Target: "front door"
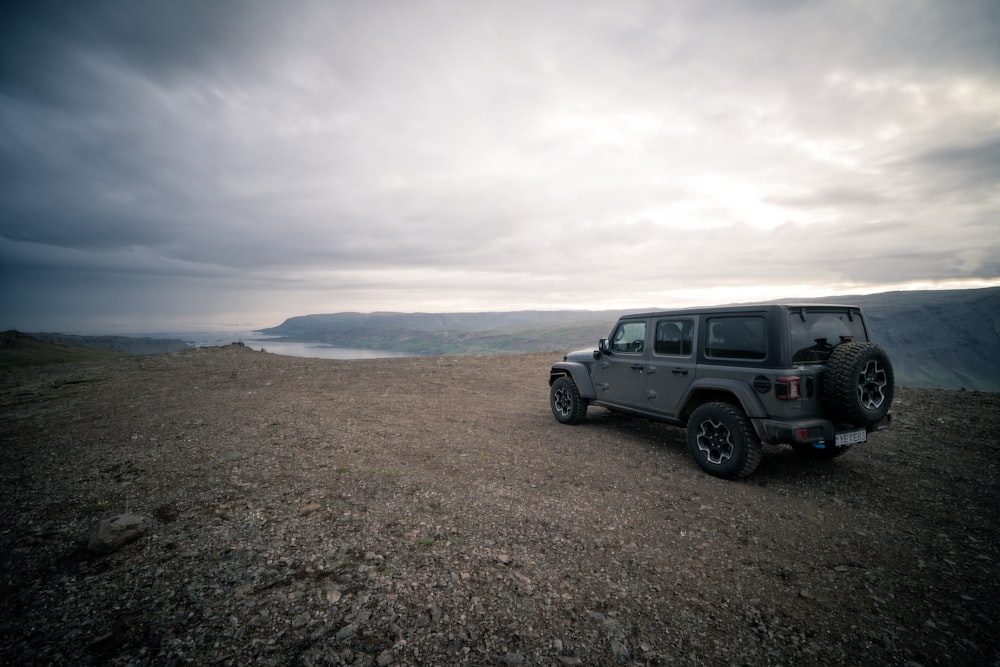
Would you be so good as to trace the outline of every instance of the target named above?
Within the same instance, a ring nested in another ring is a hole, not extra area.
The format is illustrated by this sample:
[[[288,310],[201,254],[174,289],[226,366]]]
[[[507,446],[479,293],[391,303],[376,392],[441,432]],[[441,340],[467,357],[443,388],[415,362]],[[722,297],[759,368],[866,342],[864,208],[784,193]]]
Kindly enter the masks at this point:
[[[597,362],[593,375],[598,400],[628,406],[638,407],[642,404],[645,391],[646,369],[646,320],[625,320],[618,324],[609,342],[609,353],[603,354]]]

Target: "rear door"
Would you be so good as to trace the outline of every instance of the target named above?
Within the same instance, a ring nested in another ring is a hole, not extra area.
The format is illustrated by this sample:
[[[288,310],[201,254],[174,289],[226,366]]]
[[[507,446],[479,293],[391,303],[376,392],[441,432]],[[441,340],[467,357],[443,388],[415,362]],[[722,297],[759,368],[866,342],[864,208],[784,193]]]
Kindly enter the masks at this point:
[[[679,404],[687,389],[695,377],[696,360],[694,355],[697,324],[697,316],[669,316],[652,319],[652,351],[647,366],[645,408],[676,419],[680,409]]]
[[[647,334],[647,321],[643,319],[621,320],[616,327],[609,342],[609,353],[603,354],[597,362],[592,375],[598,400],[630,407],[640,407],[643,403],[646,378]]]

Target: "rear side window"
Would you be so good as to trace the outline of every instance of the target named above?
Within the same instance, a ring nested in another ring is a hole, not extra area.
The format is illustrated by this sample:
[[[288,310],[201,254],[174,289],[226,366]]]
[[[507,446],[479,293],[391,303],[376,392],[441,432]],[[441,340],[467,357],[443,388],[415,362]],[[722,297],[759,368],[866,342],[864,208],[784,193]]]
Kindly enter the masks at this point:
[[[656,323],[654,346],[654,352],[658,355],[690,356],[693,346],[693,333],[694,329],[693,320],[689,319],[678,319],[674,320],[663,320]]]
[[[766,323],[764,318],[754,316],[711,317],[707,321],[707,336],[705,348],[705,357],[716,358],[761,360],[767,357]]]

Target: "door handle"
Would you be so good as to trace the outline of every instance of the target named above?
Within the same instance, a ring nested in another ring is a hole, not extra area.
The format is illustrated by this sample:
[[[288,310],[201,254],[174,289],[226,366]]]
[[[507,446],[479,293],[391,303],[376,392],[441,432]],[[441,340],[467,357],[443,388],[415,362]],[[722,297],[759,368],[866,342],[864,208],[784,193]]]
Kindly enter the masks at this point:
[[[675,368],[671,370],[673,374],[682,375],[686,375],[688,372],[688,370],[683,368]]]
[[[643,370],[645,366],[642,364],[634,364],[629,367],[632,369],[639,370]]]

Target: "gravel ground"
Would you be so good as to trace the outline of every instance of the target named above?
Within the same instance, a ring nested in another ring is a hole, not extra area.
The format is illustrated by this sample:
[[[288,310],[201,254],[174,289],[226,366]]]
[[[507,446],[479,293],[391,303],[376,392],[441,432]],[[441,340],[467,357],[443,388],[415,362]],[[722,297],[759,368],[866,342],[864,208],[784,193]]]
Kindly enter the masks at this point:
[[[3,445],[0,610],[0,662],[93,664],[620,665],[700,664],[765,665],[1000,665],[1000,473],[1000,394],[898,389],[895,426],[833,462],[803,461],[787,448],[768,448],[757,474],[739,483],[706,476],[686,454],[683,430],[593,409],[582,426],[561,426],[550,414],[547,399],[547,366],[561,354],[340,361],[283,357],[235,346],[6,372],[0,385],[0,435]],[[126,512],[145,517],[146,533],[110,555],[96,556],[84,547],[93,523]]]

